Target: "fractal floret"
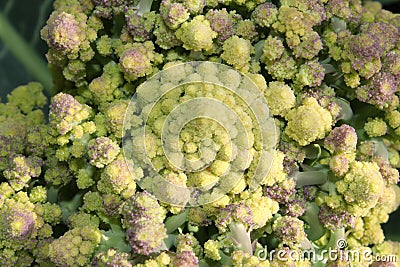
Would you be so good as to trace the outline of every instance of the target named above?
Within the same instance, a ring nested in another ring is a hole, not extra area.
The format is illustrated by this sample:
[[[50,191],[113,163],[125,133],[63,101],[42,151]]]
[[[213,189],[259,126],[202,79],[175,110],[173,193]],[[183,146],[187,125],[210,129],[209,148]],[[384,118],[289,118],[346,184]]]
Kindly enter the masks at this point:
[[[0,105],[0,266],[73,267],[77,266],[144,267],[306,266],[321,267],[346,266],[400,266],[400,243],[386,237],[382,226],[400,206],[399,168],[400,163],[400,15],[382,9],[380,3],[356,0],[54,0],[52,13],[40,34],[48,46],[47,59],[53,79],[53,87],[44,89],[38,81],[16,87]]]

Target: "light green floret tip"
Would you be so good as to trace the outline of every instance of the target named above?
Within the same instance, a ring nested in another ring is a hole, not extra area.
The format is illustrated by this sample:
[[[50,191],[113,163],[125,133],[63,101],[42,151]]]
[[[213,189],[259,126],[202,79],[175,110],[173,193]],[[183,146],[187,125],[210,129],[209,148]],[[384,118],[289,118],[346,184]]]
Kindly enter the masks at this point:
[[[279,59],[282,55],[285,50],[282,40],[277,37],[273,37],[270,34],[264,42],[263,53],[261,59],[262,62],[265,62],[267,60],[271,61]]]
[[[32,203],[42,203],[46,202],[47,196],[47,191],[45,187],[41,186],[37,186],[33,188],[32,189],[29,195],[29,198]]]
[[[253,51],[253,48],[249,40],[244,39],[237,36],[232,36],[224,42],[223,47],[223,52],[220,57],[235,68],[242,72],[247,72],[249,68],[249,62],[251,58],[250,56]]]
[[[387,132],[387,126],[384,120],[380,118],[375,118],[373,119],[368,119],[368,122],[365,123],[364,128],[367,134],[371,137],[376,137],[385,135]]]
[[[114,103],[107,107],[105,114],[107,123],[107,129],[110,133],[114,134],[114,136],[118,138],[122,138],[123,134],[123,130],[124,116],[127,110],[129,102],[125,100],[121,100],[121,101],[114,102]]]
[[[20,86],[16,88],[7,96],[8,102],[19,109],[25,114],[32,112],[35,108],[39,107],[43,107],[47,102],[46,96],[42,93],[43,87],[40,83],[35,82],[31,82],[26,85]]]
[[[92,95],[98,103],[110,102],[116,97],[119,91],[118,88],[120,86],[124,83],[123,77],[119,67],[115,62],[112,61],[103,67],[103,74],[99,77],[96,78],[91,81],[88,88]]]
[[[285,132],[287,135],[296,141],[302,146],[305,146],[318,139],[324,138],[327,133],[331,130],[332,122],[333,122],[332,117],[329,111],[325,109],[320,106],[315,98],[306,98],[301,106],[292,110],[288,112],[286,118],[288,122]]]
[[[268,104],[270,111],[273,115],[278,115],[284,117],[289,110],[295,106],[296,98],[291,88],[283,82],[279,82],[270,82],[266,91],[265,89],[264,95]]]
[[[364,216],[374,207],[375,207],[382,194],[386,189],[383,179],[379,171],[379,167],[376,163],[355,161],[350,164],[350,170],[345,176],[343,180],[336,182],[337,191],[342,194],[345,200],[349,205],[349,211],[358,216]]]
[[[394,129],[399,127],[400,125],[400,112],[398,110],[395,110],[387,112],[385,117],[389,125]]]
[[[221,247],[221,245],[219,241],[215,240],[209,240],[204,243],[204,249],[205,257],[209,258],[215,261],[219,261],[221,258],[220,253],[219,255],[219,250]]]
[[[206,51],[213,49],[213,40],[218,34],[212,30],[209,21],[205,19],[204,15],[199,15],[195,17],[189,22],[184,22],[181,26],[176,32],[176,37],[183,42],[183,47],[188,50],[199,51],[203,50]]]
[[[90,214],[82,212],[77,212],[68,217],[68,224],[71,229],[76,228],[84,227],[86,226],[96,228],[98,228],[100,223],[100,219],[95,215]]]
[[[117,194],[121,196],[126,199],[134,195],[136,188],[136,184],[135,180],[140,180],[143,176],[143,170],[140,168],[133,168],[132,166],[130,170],[125,161],[121,156],[104,168],[104,173],[101,174],[101,178],[97,185],[98,190],[103,193],[110,194]],[[129,164],[133,166],[133,162]]]

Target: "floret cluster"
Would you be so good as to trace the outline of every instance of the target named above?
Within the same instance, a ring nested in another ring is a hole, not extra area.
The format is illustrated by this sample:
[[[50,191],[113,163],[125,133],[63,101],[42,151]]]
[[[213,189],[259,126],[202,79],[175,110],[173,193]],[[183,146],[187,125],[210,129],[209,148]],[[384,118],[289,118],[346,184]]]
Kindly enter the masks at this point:
[[[355,0],[55,0],[53,11],[41,33],[49,48],[47,57],[54,84],[54,93],[48,101],[40,84],[33,82],[14,89],[0,105],[0,266],[193,267],[232,266],[236,267],[321,266],[400,266],[400,243],[386,239],[381,226],[400,205],[399,171],[400,161],[400,16],[382,9],[378,2]],[[397,263],[346,257],[334,261],[322,252],[329,249],[397,256]],[[317,260],[288,258],[292,252],[300,253],[312,249],[318,256]],[[279,249],[287,254],[263,259],[257,255]],[[338,240],[346,240],[347,247],[339,246]]]

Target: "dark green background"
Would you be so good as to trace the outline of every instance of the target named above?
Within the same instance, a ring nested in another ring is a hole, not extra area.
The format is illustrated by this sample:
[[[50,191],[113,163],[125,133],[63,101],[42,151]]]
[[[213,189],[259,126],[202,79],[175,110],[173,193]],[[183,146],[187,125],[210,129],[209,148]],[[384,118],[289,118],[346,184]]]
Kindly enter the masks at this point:
[[[46,45],[40,38],[40,29],[45,23],[52,9],[52,0],[0,0],[0,12],[5,13],[10,22],[23,37],[45,61]],[[34,79],[4,46],[0,39],[0,96],[3,102],[6,95],[15,87],[21,85],[26,84]],[[388,239],[400,241],[400,209],[391,216],[389,222],[383,226],[386,235]],[[400,14],[400,0],[383,0],[380,2],[384,3],[384,8]]]

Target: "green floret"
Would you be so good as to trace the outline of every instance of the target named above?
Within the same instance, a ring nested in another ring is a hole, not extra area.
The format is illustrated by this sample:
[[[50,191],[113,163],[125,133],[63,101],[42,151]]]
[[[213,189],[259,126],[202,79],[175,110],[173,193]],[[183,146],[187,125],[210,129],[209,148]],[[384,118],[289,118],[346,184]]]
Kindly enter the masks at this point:
[[[256,29],[256,27],[254,23],[250,20],[240,20],[236,25],[236,35],[243,38],[248,40],[252,42],[257,40],[259,35]]]
[[[286,116],[288,123],[285,132],[288,136],[292,138],[300,144],[300,145],[305,146],[318,139],[324,138],[327,132],[330,131],[332,124],[332,117],[329,111],[325,109],[320,106],[315,98],[306,98],[301,106],[288,112]]]
[[[203,250],[198,240],[194,237],[193,233],[189,233],[191,234],[180,234],[176,237],[175,242],[176,250],[177,252],[190,251],[194,252],[197,257],[201,257],[203,253]]]
[[[163,49],[170,49],[174,47],[182,45],[182,41],[178,39],[176,35],[174,30],[172,30],[165,25],[164,21],[161,16],[162,15],[157,15],[155,21],[156,21],[155,26],[153,33],[156,38],[156,39],[155,43]]]
[[[117,194],[121,196],[126,199],[134,195],[136,187],[136,183],[135,180],[140,180],[143,176],[143,169],[136,167],[138,168],[129,167],[123,158],[117,158],[117,159],[105,167],[104,171],[102,172],[101,177],[97,185],[98,190],[103,193]]]
[[[183,47],[188,50],[199,51],[203,50],[206,51],[213,49],[213,40],[218,34],[212,30],[209,21],[205,19],[204,15],[199,15],[195,17],[189,22],[184,22],[181,26],[176,32],[176,37],[183,42]]]
[[[38,177],[41,173],[41,169],[42,161],[40,158],[34,157],[17,156],[11,159],[10,166],[4,170],[3,174],[5,178],[6,178],[13,189],[17,191],[21,190],[26,187],[28,187],[28,183],[30,182],[31,178]]]
[[[296,98],[293,91],[288,85],[283,82],[279,82],[270,82],[267,89],[265,90],[264,95],[266,98],[270,111],[274,115],[285,116],[288,111],[295,106]]]
[[[209,258],[215,261],[219,261],[221,258],[219,249],[221,248],[221,245],[219,241],[213,240],[210,239],[204,243],[204,251],[205,257]]]
[[[269,267],[269,261],[260,259],[255,256],[253,256],[250,254],[240,250],[236,250],[232,252],[231,257],[232,263],[231,261],[231,266],[234,267],[248,266],[249,267]]]
[[[301,12],[296,8],[291,7],[283,5],[279,9],[278,19],[272,26],[274,29],[282,33],[286,33],[287,36],[293,35],[293,34],[302,36],[306,33],[310,26],[307,23],[302,12]]]
[[[100,103],[112,101],[118,92],[118,88],[124,83],[123,79],[122,74],[119,67],[115,62],[112,61],[103,67],[103,73],[101,76],[94,79],[90,82],[88,88],[92,95],[98,103]]]
[[[106,108],[105,115],[107,130],[111,133],[116,137],[118,138],[122,138],[123,134],[123,130],[124,116],[121,116],[121,114],[125,114],[128,108],[128,101],[124,100],[120,100],[122,101],[117,101],[112,103],[111,105]]]
[[[46,202],[47,196],[47,191],[45,187],[41,186],[35,186],[31,191],[29,194],[29,196],[30,202],[35,203],[42,203]]]
[[[387,126],[385,122],[382,118],[376,118],[372,119],[370,118],[369,117],[368,122],[365,123],[364,128],[367,134],[371,137],[376,137],[385,135],[387,132]]]
[[[343,180],[336,182],[337,191],[341,194],[349,205],[349,211],[356,215],[365,215],[377,204],[381,194],[385,191],[385,187],[383,179],[379,171],[379,167],[376,163],[355,161],[350,164],[350,171],[345,175]]]
[[[88,266],[90,263],[96,248],[100,243],[101,239],[101,233],[98,229],[88,226],[84,226],[86,227],[75,228],[65,233],[64,235],[50,243],[49,248],[49,254],[48,256],[53,263],[57,266]]]
[[[386,114],[385,118],[388,123],[390,126],[391,127],[395,129],[396,128],[400,127],[400,112],[398,110],[394,110],[392,111],[388,111]]]
[[[43,204],[36,207],[43,210],[43,214],[40,215],[43,217],[43,220],[51,225],[55,225],[61,222],[62,214],[61,208],[56,204],[52,204],[47,202]]]
[[[277,59],[281,58],[281,57],[285,50],[282,40],[277,37],[272,37],[274,36],[269,35],[264,42],[263,53],[261,59],[262,63],[268,60],[271,61],[277,60]]]
[[[42,93],[43,87],[40,83],[34,82],[29,83],[29,84],[15,88],[7,97],[9,104],[10,104],[16,107],[25,114],[27,114],[38,108],[42,108],[47,102],[46,96]]]
[[[280,81],[287,79],[293,79],[295,76],[297,72],[297,67],[296,62],[292,56],[285,50],[280,58],[278,58],[275,60],[265,60],[265,68],[272,77],[277,80]],[[278,48],[279,53],[281,49],[282,48]]]
[[[287,37],[286,39],[289,46],[292,50],[296,58],[300,58],[311,59],[318,55],[318,53],[322,50],[323,46],[323,44],[317,32],[313,31],[310,31],[300,38],[296,35],[291,37],[292,38]]]
[[[294,79],[294,83],[296,87],[300,88],[300,89],[306,86],[310,87],[314,87],[319,86],[321,85],[325,75],[325,70],[323,66],[316,60],[312,60],[314,61],[309,61],[301,65]]]
[[[224,42],[223,47],[223,52],[220,57],[235,68],[242,72],[247,72],[249,68],[250,55],[252,54],[253,50],[250,41],[244,39],[237,36],[232,36]]]
[[[82,212],[77,212],[68,217],[68,224],[71,229],[83,227],[87,226],[95,228],[99,227],[100,222],[99,218],[95,215],[90,214]]]

